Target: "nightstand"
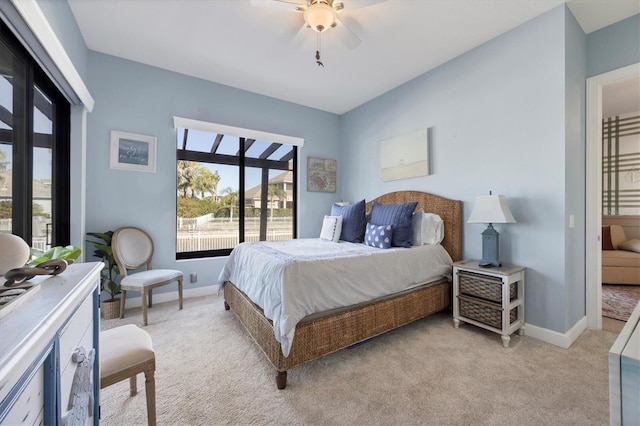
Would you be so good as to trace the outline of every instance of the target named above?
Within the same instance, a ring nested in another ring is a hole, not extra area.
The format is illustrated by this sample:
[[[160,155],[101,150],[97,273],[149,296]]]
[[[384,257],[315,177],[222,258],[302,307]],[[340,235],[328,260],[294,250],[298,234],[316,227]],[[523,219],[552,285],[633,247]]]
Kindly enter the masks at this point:
[[[501,334],[503,346],[509,348],[510,336],[513,332],[518,331],[520,336],[524,334],[524,294],[525,268],[519,266],[504,264],[500,267],[480,267],[477,260],[454,262],[453,267],[453,305],[454,315],[453,320],[455,329],[459,327],[461,321]]]

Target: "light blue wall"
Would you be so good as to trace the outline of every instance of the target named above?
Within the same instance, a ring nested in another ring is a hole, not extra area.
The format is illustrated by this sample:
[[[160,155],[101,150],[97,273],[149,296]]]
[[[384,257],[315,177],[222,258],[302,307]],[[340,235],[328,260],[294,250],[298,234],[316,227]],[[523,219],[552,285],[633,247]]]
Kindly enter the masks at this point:
[[[67,2],[59,0],[36,0],[47,20],[52,27],[81,78],[86,82],[87,74],[87,58],[88,52],[86,44],[82,36],[74,16]]]
[[[518,224],[495,225],[501,236],[501,260],[527,266],[526,305],[526,322],[542,327],[564,332],[566,327],[567,292],[565,278],[565,166],[565,8],[559,7],[387,93],[344,115],[341,123],[342,157],[348,159],[340,169],[344,181],[343,192],[348,199],[369,198],[394,190],[409,189],[421,190],[464,201],[464,221],[469,217],[476,196],[488,194],[489,190],[506,196]],[[382,183],[379,176],[378,159],[380,141],[417,130],[431,127],[431,156],[432,176]],[[485,225],[469,224],[464,227],[464,258],[481,257],[481,234]],[[573,190],[585,192],[582,186]]]
[[[329,213],[331,203],[337,200],[339,194],[325,194],[306,191],[306,159],[309,155],[327,158],[336,158],[339,150],[339,116],[168,71],[95,52],[89,52],[88,87],[96,102],[95,110],[88,116],[87,179],[87,231],[105,231],[125,225],[141,226],[150,233],[155,243],[154,267],[174,268],[199,274],[199,282],[194,286],[213,285],[226,258],[180,261],[175,261],[176,183],[176,133],[173,127],[173,116],[188,118],[244,128],[304,138],[304,145],[299,152],[299,237],[315,237],[319,234],[323,216]],[[109,169],[109,137],[111,129],[156,136],[158,149],[156,173],[148,173],[113,170]]]
[[[612,25],[591,33],[587,35],[587,78],[640,62],[640,13],[631,17]]]

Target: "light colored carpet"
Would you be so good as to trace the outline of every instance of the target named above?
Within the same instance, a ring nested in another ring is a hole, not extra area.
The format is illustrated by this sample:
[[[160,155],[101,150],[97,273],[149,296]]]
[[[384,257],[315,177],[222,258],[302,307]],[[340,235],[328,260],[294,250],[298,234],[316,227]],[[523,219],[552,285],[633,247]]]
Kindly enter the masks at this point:
[[[567,350],[524,336],[513,335],[510,348],[503,348],[499,335],[468,325],[454,330],[450,313],[440,313],[386,334],[366,343],[289,370],[287,389],[276,390],[273,368],[231,311],[224,311],[222,297],[209,296],[185,300],[183,311],[178,311],[176,302],[157,305],[150,310],[147,330],[153,339],[156,356],[157,417],[159,425],[263,424],[292,425],[454,424],[467,425],[496,424],[531,425],[604,425],[609,423],[607,354],[617,335],[609,332],[588,330]],[[144,380],[141,374],[138,379],[139,394],[129,398],[128,380],[101,390],[102,426],[146,424]],[[101,322],[104,329],[130,323],[141,324],[141,309],[129,309],[126,318]]]

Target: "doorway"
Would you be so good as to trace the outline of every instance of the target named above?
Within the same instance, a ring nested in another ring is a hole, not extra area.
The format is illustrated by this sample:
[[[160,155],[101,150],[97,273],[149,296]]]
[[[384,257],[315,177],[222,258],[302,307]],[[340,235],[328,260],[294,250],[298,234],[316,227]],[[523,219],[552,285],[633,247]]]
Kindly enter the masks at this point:
[[[602,329],[602,264],[601,247],[602,205],[602,146],[601,142],[602,126],[602,95],[603,87],[640,76],[640,62],[629,66],[598,75],[587,79],[586,92],[586,124],[587,128],[586,137],[586,250],[586,303],[587,327],[593,329]]]

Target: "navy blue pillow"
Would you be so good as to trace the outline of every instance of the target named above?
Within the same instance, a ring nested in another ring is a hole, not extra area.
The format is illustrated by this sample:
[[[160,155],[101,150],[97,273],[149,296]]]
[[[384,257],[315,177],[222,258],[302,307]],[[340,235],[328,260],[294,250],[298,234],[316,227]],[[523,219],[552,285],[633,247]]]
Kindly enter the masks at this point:
[[[391,247],[393,229],[393,225],[380,225],[380,226],[368,223],[366,225],[365,240],[365,244],[374,247],[383,249],[387,249]]]
[[[356,243],[362,243],[364,239],[365,227],[365,201],[364,199],[356,203],[343,206],[337,204],[333,204],[331,210],[331,216],[342,216],[342,228],[340,240]]]
[[[403,247],[410,247],[412,243],[412,215],[417,205],[417,202],[411,202],[396,204],[381,204],[373,201],[371,215],[371,223],[378,225],[393,225],[392,246]]]

